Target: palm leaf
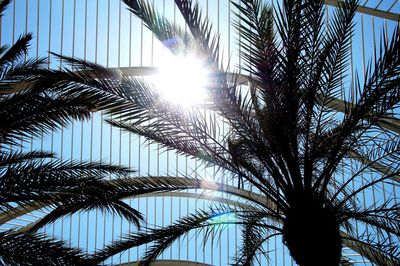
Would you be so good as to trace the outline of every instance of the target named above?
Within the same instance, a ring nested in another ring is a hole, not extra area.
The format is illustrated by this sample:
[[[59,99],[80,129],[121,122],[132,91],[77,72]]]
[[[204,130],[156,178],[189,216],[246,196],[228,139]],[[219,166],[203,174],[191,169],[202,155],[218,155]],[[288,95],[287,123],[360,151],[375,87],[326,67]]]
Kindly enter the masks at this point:
[[[358,1],[342,1],[331,20],[325,21],[324,1],[285,1],[273,12],[268,6],[257,0],[242,0],[233,4],[237,10],[237,21],[235,25],[241,37],[241,57],[245,63],[241,70],[250,74],[249,88],[237,83],[235,79],[228,81],[219,61],[218,37],[213,37],[211,23],[203,17],[198,5],[189,0],[175,1],[202,55],[214,66],[216,82],[210,93],[210,112],[215,112],[215,119],[208,120],[208,110],[203,113],[194,108],[192,115],[182,112],[178,107],[175,111],[157,95],[149,85],[136,81],[123,81],[115,92],[127,101],[109,113],[117,114],[117,119],[109,120],[111,124],[177,151],[181,154],[202,159],[209,165],[214,165],[230,171],[232,178],[239,179],[239,183],[250,183],[262,194],[268,196],[282,215],[283,227],[287,226],[288,214],[295,212],[304,198],[310,199],[313,204],[304,204],[297,213],[314,213],[320,209],[329,214],[336,239],[340,239],[339,224],[351,231],[350,220],[358,218],[381,233],[398,237],[393,227],[397,220],[393,215],[387,215],[387,219],[382,218],[384,211],[370,207],[379,213],[368,212],[365,206],[359,210],[350,209],[358,194],[398,174],[397,160],[398,140],[396,133],[381,127],[378,122],[383,119],[397,118],[389,113],[396,109],[399,103],[398,76],[398,61],[399,45],[397,32],[388,45],[382,45],[381,57],[367,74],[363,86],[357,84],[360,98],[347,100],[348,90],[342,88],[342,78],[346,75],[354,27],[353,19],[356,12]],[[163,40],[166,36],[159,32],[163,21],[150,5],[141,1],[126,1],[133,13],[143,20],[147,27]],[[237,259],[246,264],[250,264],[257,249],[266,238],[255,237],[247,239]],[[342,167],[346,173],[352,170],[351,161],[358,158],[362,164],[355,173],[342,182],[334,179]],[[148,261],[155,258],[171,241],[166,240],[148,250]],[[381,172],[386,169],[383,176],[372,180],[365,180],[361,174],[372,170]],[[222,119],[229,130],[211,135],[212,127]],[[351,189],[349,183],[359,179],[366,184]],[[382,241],[370,239],[371,247],[385,245]],[[337,99],[344,93],[342,106],[337,107]],[[392,205],[387,208],[396,213],[397,207]],[[310,206],[319,206],[313,212]],[[335,260],[339,263],[340,257],[335,255]]]
[[[9,4],[10,4],[11,0],[1,0],[0,3],[0,16],[3,16],[5,10]]]
[[[241,214],[247,217],[253,215],[252,211],[243,212],[225,207],[222,209],[212,209],[208,212],[203,211],[199,211],[194,214],[189,215],[179,220],[172,225],[164,228],[156,229],[149,228],[146,232],[133,233],[122,238],[122,240],[115,242],[105,248],[96,254],[93,258],[93,262],[99,263],[112,256],[130,248],[139,246],[153,242],[155,243],[147,250],[141,262],[141,265],[148,265],[155,259],[167,248],[175,241],[186,234],[190,231],[196,229],[201,229],[206,230],[206,236],[217,230],[224,229],[226,225],[233,224],[242,224],[242,221],[226,221],[220,218],[223,216]],[[263,224],[264,227],[280,230],[280,229],[268,224]]]
[[[0,232],[0,263],[8,265],[85,265],[84,262],[86,258],[84,254],[79,250],[73,248],[69,248],[64,242],[59,240],[48,238],[41,234],[16,234],[12,231]]]
[[[17,60],[21,59],[22,56],[27,54],[28,49],[30,40],[32,39],[32,35],[31,34],[27,34],[23,36],[22,36],[16,41],[14,45],[3,54],[1,55],[0,60],[0,71],[2,71],[4,67],[6,67],[7,64],[11,64]]]

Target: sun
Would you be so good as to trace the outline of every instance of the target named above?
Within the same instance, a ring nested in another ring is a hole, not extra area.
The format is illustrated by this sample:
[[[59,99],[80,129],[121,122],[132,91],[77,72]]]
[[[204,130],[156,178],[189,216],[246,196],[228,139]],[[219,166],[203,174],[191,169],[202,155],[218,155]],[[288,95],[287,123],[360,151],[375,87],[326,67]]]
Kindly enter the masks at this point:
[[[163,63],[159,68],[155,78],[155,88],[166,100],[175,104],[183,106],[191,106],[206,101],[206,88],[208,84],[208,80],[209,72],[203,61],[193,55],[182,55],[176,56],[170,55],[165,58]]]

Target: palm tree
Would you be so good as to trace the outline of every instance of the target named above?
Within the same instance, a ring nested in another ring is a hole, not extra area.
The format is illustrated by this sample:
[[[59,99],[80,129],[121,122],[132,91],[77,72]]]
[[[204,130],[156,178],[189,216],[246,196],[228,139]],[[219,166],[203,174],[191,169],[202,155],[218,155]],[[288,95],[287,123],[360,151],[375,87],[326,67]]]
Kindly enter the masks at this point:
[[[22,229],[13,229],[0,232],[0,265],[72,265],[85,264],[86,256],[78,249],[66,246],[64,242],[38,233],[39,229],[63,216],[95,209],[105,212],[111,212],[119,215],[138,226],[143,219],[142,214],[121,200],[125,197],[149,190],[149,186],[140,185],[126,177],[133,172],[125,167],[108,165],[95,162],[61,161],[54,154],[42,151],[26,151],[19,148],[21,144],[33,137],[42,135],[65,126],[76,119],[82,120],[90,117],[91,113],[114,103],[112,98],[104,100],[103,93],[93,89],[103,82],[92,73],[87,73],[78,67],[75,72],[68,68],[61,70],[47,70],[47,59],[24,60],[31,38],[31,34],[22,35],[11,47],[4,46],[0,47],[0,213],[0,224],[37,209],[49,208],[50,212],[34,224]],[[84,62],[86,68],[96,69],[104,75],[109,75],[115,78],[116,73]],[[11,1],[3,0],[0,4],[0,16]],[[92,80],[87,82],[89,74]],[[113,181],[104,181],[111,177]]]
[[[397,28],[391,38],[382,41],[379,59],[368,67],[363,80],[357,79],[353,88],[344,88],[341,78],[346,75],[354,26],[353,18],[357,8],[357,1],[343,1],[327,22],[323,1],[284,0],[275,12],[260,0],[243,0],[231,2],[237,9],[236,27],[240,34],[241,57],[244,63],[239,69],[248,76],[225,73],[220,54],[218,36],[212,35],[212,25],[203,17],[198,5],[189,0],[174,0],[186,23],[187,31],[164,18],[150,4],[140,0],[124,0],[132,13],[136,15],[173,54],[192,52],[203,57],[212,71],[211,84],[208,88],[209,100],[201,106],[192,106],[189,110],[165,101],[152,85],[142,80],[123,76],[114,82],[104,83],[99,88],[120,102],[107,109],[114,116],[109,121],[112,125],[142,136],[186,156],[202,160],[206,166],[215,166],[222,171],[228,172],[242,190],[252,186],[256,196],[241,194],[248,202],[234,206],[219,206],[194,213],[165,228],[134,232],[115,242],[93,256],[93,262],[97,263],[126,249],[150,243],[141,262],[146,266],[175,241],[194,229],[206,230],[206,237],[227,224],[239,224],[242,231],[243,243],[233,263],[241,265],[252,265],[266,241],[280,234],[294,261],[300,265],[338,265],[346,260],[341,256],[344,243],[377,264],[398,265],[400,253],[399,240],[399,205],[393,197],[367,206],[358,202],[359,196],[376,185],[389,181],[399,182],[400,136],[397,112],[400,102],[400,34]],[[215,223],[215,218],[234,213],[236,220],[222,219]],[[162,187],[178,179],[170,177],[163,180]],[[374,173],[372,178],[364,178],[365,173]],[[223,135],[222,124],[230,130]],[[354,227],[356,222],[363,225],[356,231]],[[188,183],[187,188],[196,187]],[[240,82],[245,78],[248,84]]]
[[[49,213],[35,222],[24,227],[0,232],[0,265],[87,265],[89,259],[86,254],[61,240],[50,237],[38,230],[62,217],[84,211],[98,210],[119,215],[139,228],[143,218],[142,214],[123,201],[124,198],[137,196],[143,194],[181,189],[187,187],[187,182],[180,180],[166,184],[146,178],[134,178],[129,177],[134,171],[121,166],[105,165],[98,162],[64,161],[57,158],[55,154],[43,151],[27,151],[20,148],[21,144],[29,140],[66,126],[76,119],[82,120],[90,118],[92,113],[107,108],[116,108],[121,106],[121,100],[97,88],[112,89],[120,74],[97,65],[73,58],[63,57],[65,69],[59,70],[47,69],[47,59],[24,60],[32,35],[26,34],[18,39],[10,48],[0,46],[0,226],[18,217],[46,207]],[[10,1],[0,1],[0,15],[3,13]],[[200,187],[200,183],[191,183],[195,187]]]

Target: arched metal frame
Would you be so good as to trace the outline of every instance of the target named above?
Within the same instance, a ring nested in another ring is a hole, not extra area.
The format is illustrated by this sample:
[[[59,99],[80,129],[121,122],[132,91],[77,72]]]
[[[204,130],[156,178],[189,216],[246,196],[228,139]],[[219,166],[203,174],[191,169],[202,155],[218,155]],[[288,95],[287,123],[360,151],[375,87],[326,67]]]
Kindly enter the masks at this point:
[[[177,181],[183,184],[187,184],[187,189],[203,189],[218,192],[222,192],[243,198],[245,199],[261,205],[267,205],[272,208],[274,207],[267,197],[247,190],[237,188],[233,186],[224,184],[190,178],[180,177],[171,177],[161,176],[159,177],[151,177],[156,182],[166,182],[167,179],[175,182]],[[141,195],[135,198],[148,197],[160,197],[164,196],[199,199],[237,206],[245,209],[250,207],[250,205],[224,198],[211,195],[177,191],[179,192],[150,193]],[[343,232],[341,232],[343,239],[343,244],[354,251],[365,257],[372,262],[376,262],[372,256],[373,252],[369,247],[356,242],[351,236]],[[11,211],[1,214],[0,219],[0,224],[7,222],[16,217],[14,214],[22,215],[38,209],[42,208],[42,205],[33,205],[26,206],[21,206],[15,209],[15,212]],[[20,229],[19,232],[23,232],[29,230],[37,222],[33,222]],[[388,260],[386,265],[392,265],[390,261]],[[113,181],[105,181],[112,185]]]
[[[213,265],[201,263],[192,261],[186,261],[180,260],[182,261],[176,260],[156,260],[150,265],[155,266],[211,266]],[[117,266],[138,266],[139,264],[139,262],[128,262],[130,263],[125,263],[114,265]]]
[[[364,6],[359,6],[357,9],[358,12],[361,13],[373,16],[378,17],[389,20],[400,22],[400,15],[395,13],[382,10],[374,8],[372,8]],[[342,1],[334,0],[326,0],[326,4],[331,6],[338,7]]]

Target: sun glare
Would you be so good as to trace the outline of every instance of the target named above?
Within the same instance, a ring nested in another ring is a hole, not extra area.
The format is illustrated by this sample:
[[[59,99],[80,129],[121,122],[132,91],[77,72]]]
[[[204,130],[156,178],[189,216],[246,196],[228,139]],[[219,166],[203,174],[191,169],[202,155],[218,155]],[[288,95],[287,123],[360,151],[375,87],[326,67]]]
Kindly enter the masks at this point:
[[[233,223],[237,222],[237,218],[235,214],[236,213],[222,213],[216,215],[210,219],[210,223],[216,226],[225,226],[225,227],[229,225],[229,223]]]
[[[206,98],[206,88],[208,81],[208,76],[209,74],[207,68],[201,60],[192,55],[180,56],[173,56],[171,55],[165,58],[164,62],[160,67],[155,79],[155,87],[163,96],[167,100],[173,103],[183,106],[189,106],[197,104],[204,101]]]

